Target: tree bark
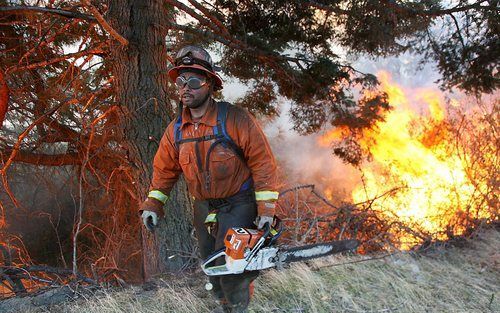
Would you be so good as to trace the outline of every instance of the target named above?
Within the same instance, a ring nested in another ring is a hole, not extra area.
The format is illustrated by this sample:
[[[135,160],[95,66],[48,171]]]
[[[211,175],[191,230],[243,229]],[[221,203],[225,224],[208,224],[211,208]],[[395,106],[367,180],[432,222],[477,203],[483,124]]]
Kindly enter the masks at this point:
[[[107,19],[115,30],[130,43],[124,46],[114,40],[111,51],[117,100],[122,109],[122,125],[123,144],[127,150],[130,162],[130,166],[134,168],[136,175],[135,187],[141,199],[145,199],[152,175],[152,161],[162,135],[166,127],[171,120],[172,111],[167,92],[167,55],[165,43],[166,29],[165,25],[171,15],[161,0],[111,0]],[[191,218],[191,203],[183,182],[176,184],[169,201],[165,220],[161,221],[153,234],[148,234],[142,226],[143,260],[143,275],[145,280],[158,273],[181,269],[185,262],[183,258],[178,257],[179,253],[191,253],[194,245],[190,235],[192,227]],[[138,210],[135,206],[132,210]]]
[[[0,68],[0,128],[2,127],[5,116],[8,109],[9,91],[9,89],[6,82],[4,78],[4,74]]]

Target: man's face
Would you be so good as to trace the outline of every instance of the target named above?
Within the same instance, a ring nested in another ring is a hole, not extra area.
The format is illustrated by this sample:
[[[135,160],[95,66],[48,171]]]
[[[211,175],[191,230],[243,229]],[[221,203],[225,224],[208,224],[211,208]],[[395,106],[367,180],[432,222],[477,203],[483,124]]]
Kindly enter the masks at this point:
[[[194,89],[188,86],[190,85],[186,83],[183,87],[179,87],[179,94],[182,102],[189,108],[197,108],[203,105],[210,96],[210,85],[205,76],[197,73],[189,72],[185,72],[179,75],[181,77],[186,81],[193,77],[201,80],[206,83],[199,89]]]

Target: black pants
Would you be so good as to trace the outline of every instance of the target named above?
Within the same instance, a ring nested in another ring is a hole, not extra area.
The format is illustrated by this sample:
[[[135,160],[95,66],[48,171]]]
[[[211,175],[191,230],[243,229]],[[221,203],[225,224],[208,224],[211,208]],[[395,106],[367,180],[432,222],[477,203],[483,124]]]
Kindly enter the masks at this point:
[[[215,251],[224,247],[224,238],[228,229],[235,227],[255,228],[254,221],[257,214],[257,208],[254,193],[249,191],[241,193],[235,196],[222,200],[213,201],[215,200],[203,201],[195,200],[194,205],[194,224],[201,256],[204,259]],[[226,300],[230,306],[236,309],[244,309],[248,306],[250,299],[250,292],[249,288],[251,283],[258,275],[258,271],[253,271],[235,275],[210,276],[209,279],[213,286],[213,291],[216,297],[222,301]],[[214,236],[209,233],[204,223],[208,213],[216,210],[217,216],[217,230]],[[217,263],[222,263],[225,261],[221,260]]]

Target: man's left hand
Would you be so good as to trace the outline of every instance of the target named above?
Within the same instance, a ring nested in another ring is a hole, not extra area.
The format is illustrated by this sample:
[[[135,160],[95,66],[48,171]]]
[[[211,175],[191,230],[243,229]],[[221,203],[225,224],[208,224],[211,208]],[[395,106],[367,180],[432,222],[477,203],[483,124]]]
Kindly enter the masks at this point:
[[[274,218],[275,217],[269,216],[258,216],[255,223],[256,224],[258,229],[260,229],[264,228],[265,224],[268,223],[269,223],[269,226],[271,226],[273,222]]]

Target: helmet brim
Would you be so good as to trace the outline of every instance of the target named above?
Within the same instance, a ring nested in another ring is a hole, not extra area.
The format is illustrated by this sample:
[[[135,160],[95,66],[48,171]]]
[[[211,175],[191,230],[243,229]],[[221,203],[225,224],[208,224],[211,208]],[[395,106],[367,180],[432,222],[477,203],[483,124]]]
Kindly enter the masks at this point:
[[[204,67],[200,65],[196,64],[191,64],[193,65],[181,65],[174,67],[169,70],[168,71],[168,75],[170,79],[171,79],[174,83],[179,75],[179,71],[182,69],[191,69],[189,68],[200,70],[211,76],[214,80],[214,89],[216,90],[220,90],[223,88],[222,85],[223,83],[221,78],[216,74],[208,70]]]

